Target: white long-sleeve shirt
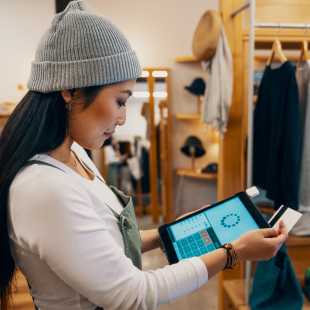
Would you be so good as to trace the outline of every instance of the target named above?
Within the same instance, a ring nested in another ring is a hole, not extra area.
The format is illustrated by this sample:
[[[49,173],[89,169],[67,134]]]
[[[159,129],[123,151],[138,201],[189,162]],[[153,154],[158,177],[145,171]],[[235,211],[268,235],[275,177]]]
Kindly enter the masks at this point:
[[[42,165],[34,165],[27,167],[18,174],[12,183],[9,194],[9,234],[11,241],[11,250],[16,263],[31,285],[31,293],[38,308],[42,310],[61,309],[71,310],[82,309],[92,310],[99,306],[106,310],[119,309],[153,309],[162,304],[170,302],[187,294],[208,281],[207,268],[199,258],[191,258],[155,271],[141,271],[135,267],[130,259],[125,256],[123,239],[120,230],[119,223],[105,203],[118,212],[119,208],[105,185],[96,178],[92,181],[82,177],[64,164],[46,155],[37,155],[36,158],[54,165],[65,171]],[[89,167],[99,175],[98,171],[83,149],[74,142],[72,149]]]

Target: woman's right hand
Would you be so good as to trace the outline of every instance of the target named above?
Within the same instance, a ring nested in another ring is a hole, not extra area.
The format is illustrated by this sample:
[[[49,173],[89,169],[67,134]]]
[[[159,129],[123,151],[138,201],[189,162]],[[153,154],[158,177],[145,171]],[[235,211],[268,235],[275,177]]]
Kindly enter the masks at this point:
[[[277,252],[288,237],[287,228],[282,220],[280,223],[280,232],[272,228],[255,230],[249,231],[245,233],[240,237],[234,241],[233,240],[232,244],[237,254],[238,260],[250,260],[252,261],[267,260],[275,256]]]

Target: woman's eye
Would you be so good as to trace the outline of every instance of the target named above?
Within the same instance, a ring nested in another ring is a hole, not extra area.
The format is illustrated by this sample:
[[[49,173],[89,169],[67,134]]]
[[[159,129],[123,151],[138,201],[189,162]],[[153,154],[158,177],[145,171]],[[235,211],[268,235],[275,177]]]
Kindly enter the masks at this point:
[[[118,104],[121,106],[119,107],[123,106],[126,106],[126,101],[125,103],[123,102],[118,101]]]

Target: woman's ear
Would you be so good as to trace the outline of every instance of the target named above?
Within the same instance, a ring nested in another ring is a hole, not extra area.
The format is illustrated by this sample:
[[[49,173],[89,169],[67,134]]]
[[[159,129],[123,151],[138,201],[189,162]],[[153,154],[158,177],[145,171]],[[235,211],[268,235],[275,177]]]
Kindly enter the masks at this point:
[[[61,94],[65,102],[67,103],[71,102],[74,96],[74,94],[76,90],[75,89],[71,89],[69,90],[65,90],[61,91]]]

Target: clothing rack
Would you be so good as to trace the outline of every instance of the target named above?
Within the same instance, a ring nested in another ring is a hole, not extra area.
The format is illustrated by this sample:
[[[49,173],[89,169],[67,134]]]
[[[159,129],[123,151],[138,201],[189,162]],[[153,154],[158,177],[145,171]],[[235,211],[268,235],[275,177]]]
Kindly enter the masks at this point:
[[[299,29],[308,29],[310,26],[310,24],[298,23],[254,23],[254,27],[257,28],[278,28],[283,29],[281,28]]]
[[[283,29],[281,28],[298,29],[308,29],[310,24],[298,23],[255,23],[255,0],[251,0],[246,3],[231,13],[232,18],[245,9],[249,7],[250,11],[249,18],[249,57],[248,64],[249,68],[248,73],[248,134],[247,159],[247,188],[252,187],[252,177],[253,155],[253,113],[250,112],[253,111],[253,87],[251,86],[254,82],[254,58],[255,36],[255,28],[276,28]],[[249,298],[251,287],[250,281],[251,273],[251,261],[246,261],[246,275],[245,273],[246,280],[245,305],[247,306],[249,303]]]

